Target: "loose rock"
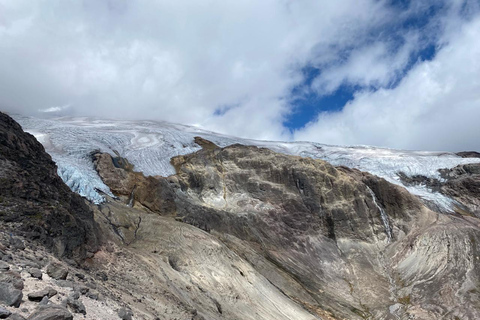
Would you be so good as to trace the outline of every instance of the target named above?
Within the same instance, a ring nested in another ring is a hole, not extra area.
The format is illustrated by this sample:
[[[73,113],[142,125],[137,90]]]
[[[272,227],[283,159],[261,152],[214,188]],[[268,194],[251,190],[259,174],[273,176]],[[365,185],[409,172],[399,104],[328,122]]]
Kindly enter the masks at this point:
[[[118,310],[118,316],[123,320],[132,320],[133,312],[129,309],[123,307]]]
[[[28,294],[28,299],[31,301],[41,301],[44,297],[48,297],[50,298],[57,294],[57,291],[52,288],[48,287],[40,291],[38,291],[31,293]]]
[[[42,273],[40,269],[36,268],[32,268],[28,269],[29,274],[34,278],[36,278],[40,280],[42,280]]]
[[[0,262],[0,270],[6,271],[10,269],[10,268],[9,264],[5,263],[7,262],[1,261]]]
[[[67,306],[75,313],[80,313],[84,315],[86,315],[86,311],[85,307],[83,303],[77,299],[72,298],[74,297],[69,297],[67,300]]]
[[[9,306],[19,307],[21,303],[23,295],[22,291],[17,289],[10,283],[0,282],[0,303],[4,305]]]
[[[28,320],[73,320],[73,316],[67,309],[63,307],[58,305],[51,304],[49,305],[42,305],[37,308],[32,315],[28,316]]]
[[[50,263],[47,268],[47,274],[54,279],[59,280],[64,280],[67,278],[68,274],[68,269],[63,266],[63,265],[56,263]]]
[[[0,319],[4,319],[10,316],[11,314],[12,313],[8,310],[0,306]]]

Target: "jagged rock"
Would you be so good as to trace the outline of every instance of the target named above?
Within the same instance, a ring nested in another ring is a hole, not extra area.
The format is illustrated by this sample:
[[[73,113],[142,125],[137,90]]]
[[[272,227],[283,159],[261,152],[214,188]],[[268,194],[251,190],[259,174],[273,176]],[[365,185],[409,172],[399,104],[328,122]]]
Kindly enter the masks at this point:
[[[34,301],[40,301],[46,296],[50,298],[56,295],[57,293],[58,292],[54,289],[50,287],[48,287],[42,290],[30,293],[27,295],[29,300]]]
[[[49,303],[49,299],[48,296],[44,296],[40,302],[39,305],[46,305]]]
[[[8,265],[6,262],[0,261],[0,271],[6,271],[10,269],[9,263]]]
[[[133,314],[133,312],[131,310],[124,307],[123,307],[118,310],[118,316],[123,320],[132,320]]]
[[[3,307],[1,305],[0,307],[0,319],[4,319],[9,317],[11,314],[11,312]]]
[[[58,263],[50,263],[47,267],[46,271],[48,275],[54,279],[59,280],[64,280],[67,278],[68,274],[68,269],[66,268],[62,265]]]
[[[21,303],[23,295],[22,291],[15,288],[11,283],[1,282],[0,283],[0,303],[5,304],[3,305],[10,306],[19,307]]]
[[[24,317],[18,314],[13,314],[9,317],[7,318],[10,320],[27,320]]]
[[[24,250],[25,248],[25,246],[24,241],[17,237],[10,237],[10,245],[13,249],[18,250]]]
[[[75,313],[80,313],[84,315],[86,314],[86,309],[83,303],[77,298],[71,296],[67,298],[66,305]]]
[[[30,133],[25,133],[19,125],[14,120],[4,113],[0,113],[0,178],[0,193],[2,197],[2,214],[0,220],[7,223],[17,223],[14,231],[31,239],[44,244],[58,256],[73,257],[80,260],[84,258],[86,251],[97,251],[99,236],[92,212],[79,195],[73,193],[57,174],[57,167],[40,143]],[[19,249],[23,249],[24,245],[21,239],[13,237],[10,246]]]
[[[73,320],[72,314],[65,308],[58,305],[51,304],[47,305],[40,305],[26,320]]]
[[[125,164],[126,159],[118,157],[114,158],[110,155],[106,153],[97,153],[93,155],[95,167],[100,176],[110,188],[114,194],[129,197],[132,206],[135,201],[140,203],[144,206],[153,211],[165,214],[172,214],[175,210],[174,199],[174,195],[165,180],[157,179],[153,177],[146,177],[141,173],[133,171],[133,166],[126,170],[117,164],[122,159]],[[152,193],[151,190],[157,190]]]
[[[10,270],[8,271],[0,272],[0,282],[9,283],[11,283],[14,287],[14,288],[19,290],[23,290],[24,287],[24,283],[20,273]]]
[[[42,275],[43,275],[41,270],[37,268],[29,268],[28,271],[30,275],[34,278],[41,280],[42,280]]]

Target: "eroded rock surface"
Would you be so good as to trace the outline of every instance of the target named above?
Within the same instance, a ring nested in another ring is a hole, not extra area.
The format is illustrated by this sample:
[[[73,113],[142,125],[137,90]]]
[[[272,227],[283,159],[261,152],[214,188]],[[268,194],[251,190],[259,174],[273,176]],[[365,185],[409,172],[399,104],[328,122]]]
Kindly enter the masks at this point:
[[[21,232],[30,239],[40,241],[60,256],[74,257],[80,260],[86,257],[86,251],[95,251],[98,244],[98,238],[92,212],[80,196],[70,191],[57,174],[57,167],[43,147],[32,135],[25,133],[19,125],[7,115],[0,112],[0,221],[8,223],[19,223],[19,227],[14,232]]]

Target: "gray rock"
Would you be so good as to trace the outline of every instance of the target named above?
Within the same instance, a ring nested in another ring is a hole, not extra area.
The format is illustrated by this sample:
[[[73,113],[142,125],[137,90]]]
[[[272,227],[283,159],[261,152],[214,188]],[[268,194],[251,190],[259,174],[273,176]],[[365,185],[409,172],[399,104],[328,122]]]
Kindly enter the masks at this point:
[[[9,271],[0,272],[0,282],[11,283],[15,288],[19,290],[23,290],[24,287],[23,280],[21,277],[20,273],[11,270]]]
[[[132,320],[133,314],[133,312],[129,309],[123,307],[119,309],[117,313],[120,318],[120,319],[125,320]]]
[[[11,314],[11,312],[3,307],[0,306],[0,319],[4,319],[9,317]]]
[[[4,282],[0,282],[0,303],[4,305],[9,306],[19,307],[21,303],[23,295],[22,291],[17,289],[12,285],[14,284]]]
[[[61,287],[73,288],[74,287],[74,283],[72,281],[66,280],[57,280],[56,283],[58,285]]]
[[[80,295],[80,293],[78,292],[73,292],[69,297],[75,300],[79,299]]]
[[[57,291],[54,289],[50,287],[45,288],[45,289],[31,293],[28,294],[28,299],[31,301],[40,301],[45,297],[51,298],[57,294]]]
[[[73,316],[67,309],[63,307],[58,305],[51,304],[49,305],[40,305],[26,320],[73,320]]]
[[[81,295],[85,295],[90,289],[87,287],[83,285],[80,285],[74,284],[74,290],[75,292],[79,292]]]
[[[83,303],[79,300],[72,297],[69,297],[67,300],[67,306],[75,313],[80,313],[84,315],[86,315],[86,309]]]
[[[62,265],[61,264],[52,262],[48,265],[47,270],[46,269],[48,275],[54,279],[59,280],[64,280],[67,278],[68,274],[68,269],[66,268]]]
[[[21,315],[14,313],[16,314],[13,314],[9,317],[7,318],[10,320],[27,320],[22,316]]]
[[[42,305],[47,305],[49,303],[49,299],[48,296],[44,296],[40,302],[39,304]]]
[[[10,268],[9,264],[5,263],[7,262],[1,261],[0,262],[0,270],[5,271],[9,270]]]
[[[92,291],[91,291],[87,293],[86,296],[91,299],[93,300],[97,300],[99,299],[99,295],[98,292]]]
[[[24,250],[25,248],[25,246],[24,241],[17,237],[11,237],[10,240],[10,246],[15,249],[18,250]]]
[[[34,278],[36,278],[40,280],[42,280],[42,271],[40,269],[36,268],[32,268],[28,269],[29,274]]]

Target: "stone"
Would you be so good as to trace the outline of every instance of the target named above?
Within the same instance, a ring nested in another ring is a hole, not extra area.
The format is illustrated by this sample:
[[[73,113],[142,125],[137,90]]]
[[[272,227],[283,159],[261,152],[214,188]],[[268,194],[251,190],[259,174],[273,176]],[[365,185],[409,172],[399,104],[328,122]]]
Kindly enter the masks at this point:
[[[57,293],[58,292],[54,289],[50,287],[45,288],[45,289],[31,293],[28,294],[28,299],[31,301],[41,301],[44,297],[48,297],[50,298],[56,295]]]
[[[20,315],[15,313],[15,314],[10,315],[8,318],[8,320],[27,320],[22,316]]]
[[[3,307],[0,306],[0,319],[4,319],[9,317],[11,314],[11,312]]]
[[[81,301],[70,296],[67,300],[67,306],[75,313],[80,313],[84,315],[86,315],[86,309],[84,305]]]
[[[41,280],[42,280],[42,271],[40,269],[36,268],[29,268],[28,271],[30,275],[34,278]]]
[[[65,308],[58,305],[51,304],[47,305],[40,305],[26,320],[73,320],[73,315]]]
[[[68,269],[66,268],[62,265],[58,263],[52,262],[47,266],[47,270],[46,271],[48,275],[54,279],[59,280],[64,280],[67,278],[68,274]]]
[[[40,302],[39,304],[42,305],[47,305],[49,303],[49,299],[48,296],[44,296]]]
[[[23,295],[22,291],[17,289],[12,285],[14,284],[4,282],[0,282],[0,303],[4,305],[9,306],[19,307],[21,303]]]
[[[133,314],[133,312],[131,310],[124,307],[123,307],[119,309],[117,313],[120,318],[120,319],[125,320],[132,320]]]
[[[7,262],[1,261],[0,262],[0,270],[5,271],[9,270],[10,268],[9,264],[5,263]]]
[[[23,290],[24,286],[23,280],[21,277],[20,273],[10,270],[5,272],[0,272],[0,282],[11,283],[15,288],[19,290]]]

